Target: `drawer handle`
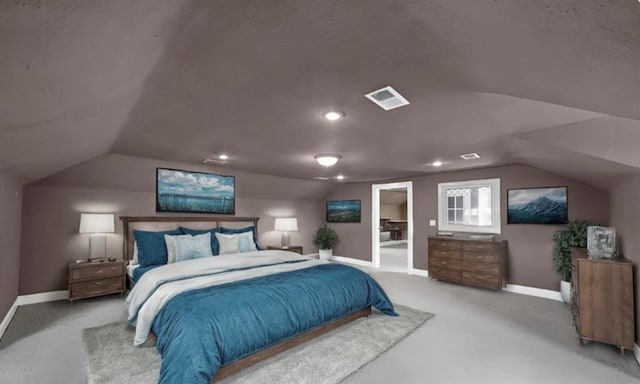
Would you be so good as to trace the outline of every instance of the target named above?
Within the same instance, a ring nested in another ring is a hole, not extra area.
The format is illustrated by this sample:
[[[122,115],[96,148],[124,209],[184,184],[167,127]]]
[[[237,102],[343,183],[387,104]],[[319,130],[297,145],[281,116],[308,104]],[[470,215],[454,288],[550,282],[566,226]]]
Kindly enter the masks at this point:
[[[99,281],[94,283],[97,285],[101,285],[104,283]]]
[[[102,269],[98,269],[100,270],[95,270],[97,271],[94,273],[99,274],[103,273],[103,270]]]

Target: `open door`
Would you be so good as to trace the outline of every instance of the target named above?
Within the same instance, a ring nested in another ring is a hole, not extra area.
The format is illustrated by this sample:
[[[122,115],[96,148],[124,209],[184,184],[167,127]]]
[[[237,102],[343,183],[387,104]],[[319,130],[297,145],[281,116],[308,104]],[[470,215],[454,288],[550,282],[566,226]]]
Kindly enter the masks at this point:
[[[412,273],[413,269],[413,204],[412,181],[395,183],[374,184],[372,188],[372,262],[374,267],[390,271]]]

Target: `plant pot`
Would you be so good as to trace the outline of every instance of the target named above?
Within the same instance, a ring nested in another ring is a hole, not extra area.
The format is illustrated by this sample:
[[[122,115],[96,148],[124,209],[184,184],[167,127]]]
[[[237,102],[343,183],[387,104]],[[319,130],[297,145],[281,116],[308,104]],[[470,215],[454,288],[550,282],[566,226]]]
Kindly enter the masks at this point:
[[[571,299],[571,282],[561,281],[561,287],[560,285],[561,291],[561,296],[564,302],[566,303],[570,303]]]
[[[332,249],[319,249],[319,256],[320,260],[323,260],[328,261],[331,259],[332,255]]]

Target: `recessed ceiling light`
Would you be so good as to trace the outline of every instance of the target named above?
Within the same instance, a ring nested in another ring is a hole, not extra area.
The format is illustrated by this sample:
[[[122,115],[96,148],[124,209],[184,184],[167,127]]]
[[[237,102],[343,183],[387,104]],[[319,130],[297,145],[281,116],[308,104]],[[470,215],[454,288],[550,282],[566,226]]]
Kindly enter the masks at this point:
[[[314,156],[315,160],[321,165],[326,167],[330,167],[334,165],[341,159],[341,155],[329,154],[319,154]]]
[[[443,162],[441,161],[434,161],[431,165],[435,167],[439,167],[443,165]]]
[[[336,178],[338,180],[344,180],[345,176],[344,178],[344,175],[337,175]]]
[[[228,160],[229,158],[230,157],[226,154],[220,154],[218,157],[218,159],[223,160]]]
[[[471,160],[478,159],[481,157],[476,153],[470,153],[468,154],[464,154],[460,156],[462,159],[467,160]]]
[[[342,119],[345,115],[345,113],[344,112],[336,111],[329,111],[325,113],[324,112],[323,117],[326,119],[332,121],[334,121]]]

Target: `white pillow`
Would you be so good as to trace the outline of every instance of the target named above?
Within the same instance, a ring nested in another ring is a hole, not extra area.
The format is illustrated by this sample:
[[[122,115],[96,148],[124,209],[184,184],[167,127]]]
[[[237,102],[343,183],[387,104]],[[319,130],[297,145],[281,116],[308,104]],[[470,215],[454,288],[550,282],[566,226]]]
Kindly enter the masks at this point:
[[[168,259],[167,264],[171,263],[175,263],[177,260],[177,256],[178,252],[176,238],[187,239],[196,237],[200,239],[204,237],[210,240],[210,235],[205,234],[193,236],[189,234],[183,235],[169,235],[165,234],[164,237],[167,250]]]
[[[176,256],[175,254],[176,261],[183,261],[213,256],[211,245],[211,233],[209,232],[202,234],[193,236],[189,235],[185,236],[175,236],[176,250]]]
[[[137,265],[139,264],[138,257],[138,248],[137,241],[134,241],[134,249],[133,256],[131,264],[133,265]]]
[[[240,237],[235,234],[227,234],[215,233],[216,238],[219,244],[219,255],[229,254],[240,253]]]

